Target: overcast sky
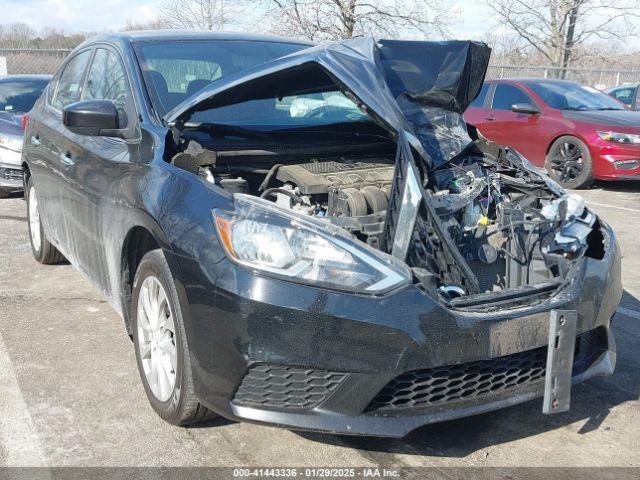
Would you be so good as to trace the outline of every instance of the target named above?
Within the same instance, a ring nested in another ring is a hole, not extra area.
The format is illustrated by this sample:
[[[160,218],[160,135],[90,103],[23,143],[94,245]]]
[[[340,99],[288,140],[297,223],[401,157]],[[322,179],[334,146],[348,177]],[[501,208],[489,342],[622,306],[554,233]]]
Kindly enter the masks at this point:
[[[53,26],[69,32],[100,32],[120,30],[129,20],[133,22],[144,22],[157,16],[158,6],[164,0],[0,0],[1,10],[0,23],[25,22],[37,29],[47,26]],[[477,0],[453,0],[455,11],[459,12],[460,24],[452,26],[452,37],[458,39],[481,39],[486,32],[498,33],[505,28],[497,24]],[[238,30],[249,30],[258,20],[245,16],[242,24],[235,25],[231,28]],[[640,48],[640,37],[626,40],[627,48],[636,49]],[[234,0],[226,0],[227,4],[231,4]]]
[[[127,20],[136,21],[143,21],[151,19],[155,16],[159,1],[145,0],[0,0],[2,7],[1,23],[23,22],[28,23],[37,29],[47,26],[54,26],[69,31],[100,31],[117,30],[123,27]],[[457,38],[477,38],[486,30],[495,26],[475,0],[458,0],[454,3],[461,14],[463,25],[460,26],[459,34],[453,34]]]
[[[25,22],[37,29],[47,26],[52,26],[71,31],[98,31],[117,30],[124,26],[127,19],[136,20],[144,20],[154,16],[156,2],[146,0],[0,0],[2,11],[1,23]]]

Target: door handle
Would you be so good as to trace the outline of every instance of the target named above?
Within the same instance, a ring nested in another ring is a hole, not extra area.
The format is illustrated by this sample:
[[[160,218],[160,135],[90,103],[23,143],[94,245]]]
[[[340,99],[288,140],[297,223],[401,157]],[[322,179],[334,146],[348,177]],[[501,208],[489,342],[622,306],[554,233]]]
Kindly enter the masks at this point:
[[[32,145],[36,147],[40,146],[41,144],[41,142],[39,138],[39,135],[33,135],[30,140]]]
[[[495,116],[494,115],[490,115],[485,117],[485,120],[489,121],[493,121],[495,120]]]
[[[66,153],[60,153],[59,155],[60,161],[64,164],[68,166],[71,166],[75,164],[75,162],[72,158],[71,154],[68,150]]]

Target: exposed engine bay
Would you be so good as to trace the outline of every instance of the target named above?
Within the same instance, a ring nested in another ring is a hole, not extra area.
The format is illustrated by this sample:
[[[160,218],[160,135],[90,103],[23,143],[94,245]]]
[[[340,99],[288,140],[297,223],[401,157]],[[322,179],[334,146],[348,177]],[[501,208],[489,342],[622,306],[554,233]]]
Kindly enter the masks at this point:
[[[354,234],[374,247],[379,246],[379,238],[383,228],[394,171],[394,166],[382,163],[367,163],[363,162],[343,163],[332,161],[315,161],[304,164],[279,166],[274,176],[279,186],[264,189],[260,196],[274,198],[279,205],[319,217],[324,217],[328,220]]]
[[[430,218],[429,211],[418,208],[413,232],[404,260],[413,270],[417,281],[447,302],[463,304],[473,295],[480,303],[485,295],[507,292],[517,293],[532,286],[541,293],[552,291],[562,284],[576,260],[586,254],[601,258],[603,254],[603,240],[596,216],[587,210],[582,199],[575,195],[557,196],[539,175],[518,165],[518,155],[501,149],[496,155],[475,150],[473,154],[461,157],[429,172],[422,172],[420,181],[435,217]],[[401,167],[384,158],[312,158],[300,163],[277,163],[268,168],[211,164],[202,164],[221,160],[195,143],[190,154],[178,154],[173,163],[181,164],[181,156],[196,164],[186,165],[205,179],[232,193],[250,194],[272,201],[281,207],[327,221],[348,231],[370,246],[393,253],[393,246],[387,238],[393,218],[390,211],[390,199],[400,197],[401,191],[394,191],[394,177]],[[449,240],[454,256],[437,251]],[[435,235],[439,227],[443,235]]]
[[[378,247],[385,222],[394,171],[394,165],[382,160],[375,164],[370,158],[365,161],[350,161],[344,158],[337,159],[314,159],[305,163],[287,165],[277,164],[267,170],[258,169],[248,172],[240,172],[230,167],[218,168],[210,166],[198,168],[199,174],[211,182],[232,193],[252,194],[273,201],[281,207],[312,216],[322,218],[350,232],[373,247]],[[259,186],[256,181],[256,177],[261,178]]]
[[[432,172],[434,184],[431,189],[430,199],[436,214],[476,279],[475,285],[468,283],[466,290],[457,285],[439,285],[439,290],[443,296],[453,299],[462,297],[473,291],[480,294],[508,290],[517,290],[533,285],[550,290],[562,284],[572,268],[574,261],[586,254],[600,258],[604,255],[603,238],[595,215],[587,210],[581,197],[572,194],[557,196],[538,175],[519,166],[517,155],[501,150],[497,157],[487,154],[481,157],[471,156],[459,164],[453,163]],[[434,268],[427,259],[424,266]],[[414,263],[420,262],[414,252]]]
[[[358,55],[357,63],[362,65],[358,84],[342,64],[324,57],[271,74],[268,82],[256,89],[250,81],[225,93],[239,104],[261,100],[280,122],[283,112],[292,123],[320,115],[342,115],[342,123],[314,125],[310,120],[305,128],[260,131],[240,126],[188,121],[199,112],[227,108],[228,98],[221,95],[187,108],[174,122],[175,154],[166,160],[199,176],[231,193],[247,194],[270,200],[283,208],[330,223],[349,232],[363,243],[396,257],[410,267],[415,283],[450,307],[471,308],[480,305],[516,305],[521,299],[529,304],[556,292],[576,276],[584,257],[603,258],[605,238],[597,218],[578,196],[566,194],[517,152],[487,144],[469,132],[461,114],[479,91],[490,55],[486,46],[466,42],[431,46],[436,57],[414,56],[412,50],[421,46],[407,42],[354,41],[348,55]],[[324,94],[324,107],[313,106],[301,120],[292,113],[302,111],[303,101],[315,105]],[[383,61],[374,65],[368,52],[375,50]],[[241,140],[252,147],[234,148],[226,144]],[[246,114],[238,106],[233,115]],[[321,97],[308,99],[309,92]],[[409,64],[416,68],[395,68]]]

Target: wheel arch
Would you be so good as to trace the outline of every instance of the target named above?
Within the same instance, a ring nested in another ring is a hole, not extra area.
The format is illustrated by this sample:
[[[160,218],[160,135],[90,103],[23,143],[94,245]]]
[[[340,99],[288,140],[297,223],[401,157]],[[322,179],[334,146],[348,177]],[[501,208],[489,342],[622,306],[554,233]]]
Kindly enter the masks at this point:
[[[26,191],[27,183],[31,175],[30,167],[29,166],[27,162],[28,161],[23,160],[21,166],[23,173],[23,189],[25,193]]]
[[[142,212],[138,211],[135,219],[129,227],[124,236],[120,251],[120,292],[123,317],[127,331],[131,335],[131,314],[133,283],[138,266],[144,255],[150,251],[157,249],[171,250],[170,244],[163,232],[155,221]]]
[[[580,189],[588,186],[594,181],[593,172],[593,162],[594,154],[592,150],[592,147],[587,140],[580,135],[573,132],[555,136],[553,140],[550,142],[545,155],[544,165],[549,176],[556,181],[563,187],[569,189]],[[577,176],[573,178],[567,183],[564,180],[556,178],[551,166],[549,156],[551,149],[556,142],[563,137],[573,138],[583,144],[587,151],[586,153],[588,164],[587,168],[582,167]]]
[[[592,155],[589,144],[586,139],[579,134],[575,132],[563,132],[557,134],[549,141],[545,151],[545,165],[549,153],[552,146],[559,138],[567,136],[573,137],[579,140],[585,144],[589,150],[589,153]]]

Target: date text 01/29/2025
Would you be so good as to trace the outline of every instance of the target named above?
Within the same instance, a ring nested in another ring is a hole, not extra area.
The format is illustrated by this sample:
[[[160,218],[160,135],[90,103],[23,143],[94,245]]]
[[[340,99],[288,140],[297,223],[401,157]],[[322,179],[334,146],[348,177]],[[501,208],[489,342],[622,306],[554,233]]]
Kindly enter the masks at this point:
[[[279,477],[300,478],[398,478],[402,475],[399,469],[389,468],[327,468],[310,467],[306,468],[233,468],[233,478],[275,478]]]

